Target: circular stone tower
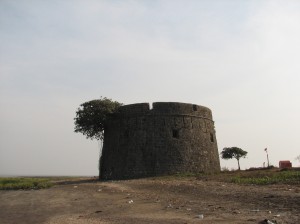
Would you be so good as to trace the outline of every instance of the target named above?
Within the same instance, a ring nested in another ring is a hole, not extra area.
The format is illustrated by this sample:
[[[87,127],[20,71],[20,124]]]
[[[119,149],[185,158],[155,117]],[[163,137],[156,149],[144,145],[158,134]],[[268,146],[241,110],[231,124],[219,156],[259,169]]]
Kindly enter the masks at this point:
[[[202,106],[191,104],[168,102],[155,102],[151,110],[148,103],[127,105],[120,107],[118,112],[111,115],[107,121],[104,133],[104,142],[102,154],[100,161],[100,179],[125,179],[164,175],[179,173],[220,172],[220,165],[214,123],[210,109]]]

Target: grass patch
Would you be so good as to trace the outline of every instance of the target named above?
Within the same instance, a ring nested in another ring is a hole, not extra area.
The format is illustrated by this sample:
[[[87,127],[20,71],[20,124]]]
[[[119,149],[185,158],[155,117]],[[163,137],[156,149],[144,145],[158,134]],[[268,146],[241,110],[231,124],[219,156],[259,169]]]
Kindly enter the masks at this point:
[[[291,169],[282,170],[277,168],[269,168],[267,169],[255,169],[243,171],[223,171],[219,173],[209,175],[205,174],[198,174],[197,177],[198,180],[203,180],[207,181],[207,180],[223,182],[229,182],[239,184],[253,184],[257,185],[280,184],[300,184],[300,169],[295,168]]]
[[[257,185],[278,184],[300,184],[300,171],[294,171],[290,170],[292,171],[287,171],[267,172],[256,172],[252,174],[250,173],[244,173],[245,175],[238,174],[238,175],[231,178],[231,182],[241,184],[253,184]]]
[[[48,188],[54,185],[51,183],[49,179],[45,178],[0,178],[0,190],[16,190],[21,189],[25,190],[32,189],[39,189]]]

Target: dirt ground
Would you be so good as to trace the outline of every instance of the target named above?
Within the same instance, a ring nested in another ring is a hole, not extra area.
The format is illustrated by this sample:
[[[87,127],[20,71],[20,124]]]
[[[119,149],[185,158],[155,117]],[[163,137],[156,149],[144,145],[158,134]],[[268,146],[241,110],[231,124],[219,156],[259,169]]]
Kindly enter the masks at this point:
[[[231,223],[236,224],[259,223],[266,219],[271,220],[275,223],[288,223],[295,224],[300,223],[300,185],[274,185],[266,186],[240,185],[212,180],[198,180],[194,178],[151,178],[135,180],[100,182],[90,178],[68,180],[61,181],[50,189],[32,190],[0,191],[0,224],[13,224],[17,223],[28,224],[38,223],[53,224],[86,224],[152,223],[160,224],[171,223],[201,223],[206,224],[211,223]]]

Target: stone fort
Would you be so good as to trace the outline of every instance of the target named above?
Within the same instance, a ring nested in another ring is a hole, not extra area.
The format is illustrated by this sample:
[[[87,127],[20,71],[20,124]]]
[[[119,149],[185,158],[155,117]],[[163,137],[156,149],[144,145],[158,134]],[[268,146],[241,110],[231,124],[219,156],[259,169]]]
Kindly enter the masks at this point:
[[[117,112],[108,117],[105,127],[103,148],[100,163],[100,178],[108,180],[111,179],[126,179],[183,173],[217,172],[220,171],[220,164],[214,122],[212,118],[212,113],[209,108],[193,104],[166,102],[155,102],[151,110],[149,103],[143,103],[121,106]]]

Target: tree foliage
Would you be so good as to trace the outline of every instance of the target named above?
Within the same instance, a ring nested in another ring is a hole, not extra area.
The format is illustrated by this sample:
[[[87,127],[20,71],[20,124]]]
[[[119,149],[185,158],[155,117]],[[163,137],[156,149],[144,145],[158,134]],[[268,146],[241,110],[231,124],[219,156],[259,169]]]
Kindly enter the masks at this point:
[[[238,162],[238,168],[240,171],[240,164],[239,162],[240,158],[245,158],[248,152],[241,149],[242,148],[234,147],[225,147],[221,153],[220,152],[222,159],[227,159],[225,160],[235,158]]]
[[[76,117],[74,118],[75,122],[75,127],[74,131],[79,132],[86,136],[86,138],[101,140],[103,140],[104,136],[104,131],[105,121],[107,120],[107,116],[117,111],[117,110],[122,104],[116,101],[114,101],[105,97],[103,98],[101,97],[100,99],[88,101],[80,105],[76,112]]]

